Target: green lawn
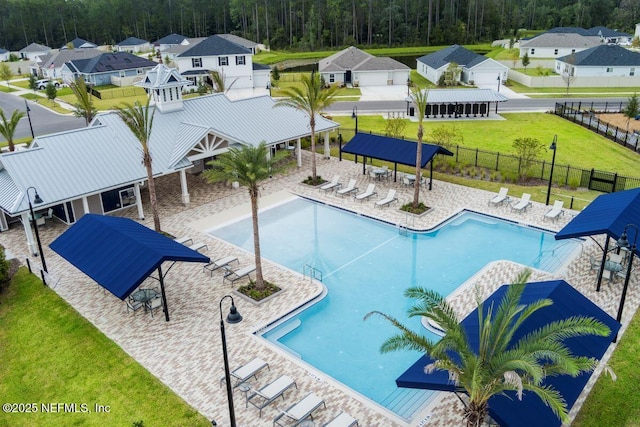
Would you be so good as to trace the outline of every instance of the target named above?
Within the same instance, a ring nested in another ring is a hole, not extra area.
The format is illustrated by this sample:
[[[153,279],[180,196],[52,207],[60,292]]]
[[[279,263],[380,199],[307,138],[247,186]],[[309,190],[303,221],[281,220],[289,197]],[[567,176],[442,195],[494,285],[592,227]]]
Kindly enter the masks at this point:
[[[613,94],[615,96],[621,96],[626,97],[630,96],[634,93],[638,92],[637,88],[629,87],[577,87],[579,88],[570,87],[569,96],[584,97],[586,93],[591,97],[609,97]],[[509,80],[507,86],[514,91],[520,93],[525,93],[529,96],[534,97],[557,97],[559,93],[564,97],[566,92],[566,88],[557,87],[553,88],[549,87],[541,88],[532,88],[521,84],[511,80]],[[532,76],[534,71],[528,68],[526,73]]]
[[[7,86],[0,85],[0,92],[8,93],[16,91],[15,89],[7,87]]]
[[[117,346],[37,278],[23,267],[15,277],[11,286],[0,298],[0,393],[3,403],[36,403],[37,413],[0,413],[0,425],[16,427],[25,426],[68,426],[72,425],[93,426],[131,426],[134,422],[143,421],[145,426],[210,426],[209,422]],[[91,413],[42,413],[40,403],[86,403]],[[94,404],[109,405],[109,413],[95,413]]]
[[[505,121],[481,121],[465,120],[440,122],[424,120],[425,140],[429,139],[430,132],[438,126],[456,127],[464,137],[463,146],[491,151],[498,151],[505,154],[515,154],[512,144],[515,139],[521,137],[532,137],[544,142],[553,140],[554,135],[558,135],[557,163],[585,169],[595,169],[616,172],[622,175],[634,177],[640,176],[640,155],[584,128],[552,114],[536,113],[504,113]],[[379,116],[358,116],[358,127],[360,132],[370,131],[384,134],[386,120]],[[354,130],[355,122],[350,115],[332,118],[346,129]],[[417,132],[417,122],[408,122],[404,136],[415,139]],[[547,152],[547,157],[551,159],[551,152]]]

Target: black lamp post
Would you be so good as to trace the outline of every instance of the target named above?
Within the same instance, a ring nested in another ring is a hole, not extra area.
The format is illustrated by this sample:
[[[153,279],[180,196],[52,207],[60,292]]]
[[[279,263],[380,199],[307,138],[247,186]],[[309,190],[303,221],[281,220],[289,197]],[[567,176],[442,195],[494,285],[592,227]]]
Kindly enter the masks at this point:
[[[497,92],[501,91],[500,90],[500,86],[501,82],[500,74],[498,74],[497,79],[498,84],[497,88]]]
[[[219,305],[220,309],[220,325],[222,344],[224,363],[225,377],[230,417],[230,427],[236,427],[235,415],[233,401],[233,395],[230,374],[226,342],[226,339],[224,321],[222,315],[222,302],[229,297],[231,300],[231,304],[230,311],[227,317],[226,321],[231,324],[239,323],[242,319],[242,317],[238,312],[234,304],[233,297],[229,295],[225,295],[220,301]]]
[[[31,186],[27,188],[26,192],[28,201],[30,214],[31,218],[31,223],[34,229],[39,253],[41,258],[43,270],[48,273],[45,258],[43,251],[38,229],[29,192],[29,190],[34,190],[34,199],[33,203],[38,204],[44,203],[38,194],[36,188]]]
[[[357,106],[354,106],[352,112],[352,119],[355,119],[355,132],[357,135],[358,131],[358,121]]]
[[[552,184],[552,180],[554,169],[556,152],[557,144],[557,135],[554,135],[554,138],[549,148],[553,151],[552,161],[550,175],[548,184],[548,188],[546,200],[546,205],[548,206],[549,204],[551,188]]]
[[[271,96],[271,85],[269,81],[268,81],[266,85],[266,89],[268,90],[270,98]]]
[[[410,93],[411,81],[411,80],[409,76],[407,79],[407,95],[408,97]]]
[[[627,292],[632,268],[632,264],[637,246],[636,247],[639,230],[637,225],[633,224],[626,224],[620,237],[617,241],[618,248],[628,248],[630,257],[628,261],[626,274],[619,307],[616,319],[619,322],[621,322],[622,315]],[[635,235],[632,246],[629,243],[627,233],[629,227],[635,228]]]
[[[29,123],[31,134],[33,140],[35,138],[31,120],[30,115],[30,109],[28,105],[27,101],[25,98],[25,103],[26,111]]]

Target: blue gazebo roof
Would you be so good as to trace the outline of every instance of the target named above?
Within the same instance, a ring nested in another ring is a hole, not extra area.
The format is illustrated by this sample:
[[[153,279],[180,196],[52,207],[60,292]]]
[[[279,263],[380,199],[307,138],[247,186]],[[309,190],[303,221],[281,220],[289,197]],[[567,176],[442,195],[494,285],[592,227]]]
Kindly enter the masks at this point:
[[[573,354],[601,359],[620,328],[620,324],[600,308],[563,280],[543,282],[528,283],[522,295],[521,303],[526,304],[545,298],[551,299],[553,304],[537,311],[524,322],[512,340],[513,343],[530,332],[544,325],[573,316],[589,316],[601,321],[612,330],[608,337],[592,336],[575,337],[564,341]],[[496,395],[489,399],[489,412],[491,417],[503,427],[559,427],[561,423],[548,406],[533,393],[525,391],[523,399],[519,401],[514,392],[508,392],[504,395]],[[448,391],[462,391],[450,382],[446,371],[435,371],[428,375],[423,368],[434,361],[427,356],[423,356],[395,381],[398,387]],[[544,384],[555,388],[564,398],[570,410],[590,378],[590,374],[583,374],[574,378],[567,375],[546,377]],[[479,336],[478,313],[476,309],[461,322],[473,348],[477,352],[479,345]],[[500,303],[509,285],[504,285],[487,299],[484,306],[485,310]]]

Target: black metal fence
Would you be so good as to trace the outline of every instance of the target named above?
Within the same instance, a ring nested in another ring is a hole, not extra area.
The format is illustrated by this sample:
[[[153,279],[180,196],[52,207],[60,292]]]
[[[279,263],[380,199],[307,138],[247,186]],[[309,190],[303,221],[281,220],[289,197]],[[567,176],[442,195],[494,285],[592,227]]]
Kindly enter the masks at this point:
[[[555,114],[589,129],[617,143],[637,152],[640,141],[640,135],[636,132],[628,132],[626,130],[599,120],[596,114],[603,113],[621,113],[626,106],[626,102],[614,103],[594,103],[568,102],[566,103],[556,103],[555,108]]]
[[[490,173],[495,171],[497,180],[516,182],[523,176],[533,179],[540,179],[548,182],[551,172],[551,161],[534,161],[525,166],[522,158],[514,155],[471,148],[458,145],[449,145],[443,144],[443,146],[453,152],[454,156],[437,156],[434,162],[434,166],[446,172],[453,172],[453,166],[458,165],[457,170],[467,167],[483,168]],[[581,187],[603,192],[615,192],[640,187],[640,177],[633,177],[621,176],[614,172],[601,171],[593,169],[588,170],[556,163],[553,170],[553,182],[557,184],[576,188]],[[350,139],[353,135],[352,130],[341,128],[339,133],[344,145],[347,141],[346,136]],[[416,141],[413,137],[404,139]]]

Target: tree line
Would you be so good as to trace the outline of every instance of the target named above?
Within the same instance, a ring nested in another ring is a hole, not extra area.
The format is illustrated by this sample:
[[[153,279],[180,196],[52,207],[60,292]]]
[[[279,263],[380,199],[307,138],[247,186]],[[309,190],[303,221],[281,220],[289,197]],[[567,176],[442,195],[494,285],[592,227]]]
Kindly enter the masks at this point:
[[[306,50],[331,49],[350,45],[369,46],[392,46],[467,44],[516,37],[519,29],[546,29],[557,26],[577,26],[587,28],[600,25],[632,33],[640,17],[640,4],[635,0],[332,0],[140,0],[133,2],[126,0],[0,0],[0,47],[13,51],[35,42],[57,49],[77,37],[99,44],[115,44],[131,36],[153,41],[171,33],[178,33],[190,37],[204,37],[219,33],[232,33],[277,49]]]

